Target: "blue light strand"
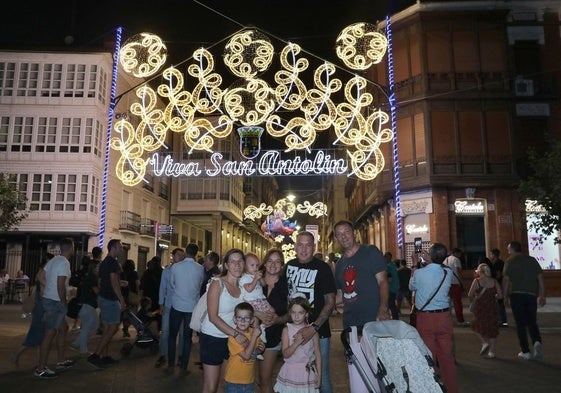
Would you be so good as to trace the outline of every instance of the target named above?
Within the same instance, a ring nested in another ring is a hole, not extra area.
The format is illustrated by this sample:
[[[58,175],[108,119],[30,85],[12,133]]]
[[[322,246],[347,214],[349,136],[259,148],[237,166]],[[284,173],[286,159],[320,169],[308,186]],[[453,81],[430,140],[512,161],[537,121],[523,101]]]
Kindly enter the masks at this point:
[[[395,193],[394,197],[395,203],[396,221],[397,241],[398,251],[402,254],[404,241],[400,194],[400,173],[398,157],[397,129],[396,120],[396,112],[397,108],[396,104],[394,76],[393,50],[392,33],[390,16],[386,16],[386,33],[388,41],[388,74],[390,94],[389,97],[390,110],[393,136],[392,147],[393,159],[394,181],[394,189]]]
[[[109,108],[108,115],[107,129],[104,162],[104,166],[102,188],[100,221],[99,242],[98,244],[103,250],[106,224],[107,196],[108,177],[110,154],[110,146],[111,134],[116,103],[116,95],[118,71],[118,63],[121,46],[122,36],[122,27],[117,27],[116,32],[116,36],[115,49],[113,55],[113,61]]]

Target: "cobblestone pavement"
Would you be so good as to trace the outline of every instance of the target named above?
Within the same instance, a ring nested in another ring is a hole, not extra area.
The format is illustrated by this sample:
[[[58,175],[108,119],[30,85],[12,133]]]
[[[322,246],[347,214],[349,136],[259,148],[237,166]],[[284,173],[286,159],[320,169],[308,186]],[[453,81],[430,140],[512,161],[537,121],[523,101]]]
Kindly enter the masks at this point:
[[[84,359],[80,359],[76,352],[68,350],[67,357],[78,360],[76,365],[55,380],[45,381],[37,380],[32,377],[32,370],[35,363],[35,351],[29,350],[22,355],[18,369],[10,362],[10,355],[21,345],[30,319],[22,319],[20,305],[0,305],[0,384],[2,392],[11,393],[25,392],[58,393],[70,392],[91,393],[109,392],[130,393],[179,391],[198,392],[202,390],[202,372],[192,363],[198,360],[198,343],[194,344],[189,364],[190,374],[184,377],[177,371],[171,375],[166,374],[163,369],[154,368],[154,363],[157,357],[146,350],[135,347],[130,356],[111,368],[102,370],[93,370]],[[548,299],[547,306],[539,310],[538,318],[543,338],[543,358],[539,361],[524,361],[516,359],[518,348],[512,317],[509,313],[510,328],[501,328],[495,360],[485,359],[479,356],[480,343],[469,327],[455,327],[455,344],[461,393],[498,393],[502,392],[517,393],[535,393],[560,391],[561,381],[561,298]],[[341,325],[340,315],[336,314],[331,319],[333,333],[330,358],[334,392],[349,393],[347,368],[340,339]],[[124,343],[129,342],[118,332],[112,345],[112,353],[115,357]],[[93,338],[90,349],[98,338]],[[54,351],[49,359],[54,360]],[[279,358],[277,370],[282,362]]]

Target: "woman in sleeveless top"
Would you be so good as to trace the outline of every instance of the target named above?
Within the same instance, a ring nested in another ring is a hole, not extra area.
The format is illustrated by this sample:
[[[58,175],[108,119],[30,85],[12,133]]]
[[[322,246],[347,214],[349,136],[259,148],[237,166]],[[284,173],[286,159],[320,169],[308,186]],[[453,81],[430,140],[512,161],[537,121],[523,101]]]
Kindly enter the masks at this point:
[[[223,361],[228,358],[228,336],[234,337],[240,345],[245,346],[249,343],[246,337],[235,329],[233,319],[235,306],[243,301],[239,284],[239,280],[243,272],[245,261],[243,250],[231,249],[225,255],[223,261],[223,270],[220,277],[213,278],[208,288],[207,301],[207,315],[203,321],[199,338],[201,363],[203,364],[203,393],[215,393],[218,389]]]
[[[501,288],[497,281],[491,275],[491,270],[487,264],[483,263],[478,266],[476,272],[477,276],[473,281],[467,296],[472,300],[477,298],[475,305],[474,318],[472,325],[473,331],[481,337],[482,345],[479,355],[494,359],[496,343],[499,332],[498,307],[497,299],[501,299],[503,297]]]

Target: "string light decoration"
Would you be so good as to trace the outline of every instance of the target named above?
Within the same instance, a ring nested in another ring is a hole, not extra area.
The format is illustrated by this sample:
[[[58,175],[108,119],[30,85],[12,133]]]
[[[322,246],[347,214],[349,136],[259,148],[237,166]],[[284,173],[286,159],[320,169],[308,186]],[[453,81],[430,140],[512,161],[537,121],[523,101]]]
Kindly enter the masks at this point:
[[[390,110],[392,121],[392,129],[393,135],[392,148],[394,180],[396,219],[396,230],[398,250],[401,252],[403,251],[404,238],[402,217],[401,204],[400,170],[399,166],[398,145],[396,128],[397,124],[396,114],[397,108],[395,98],[395,88],[392,38],[391,21],[389,16],[386,17],[386,28],[388,39],[388,74],[390,93],[389,101],[390,103]]]
[[[121,50],[119,58],[121,66],[125,71],[139,78],[150,76],[159,70],[165,63],[167,56],[167,48],[160,38],[156,35],[148,33],[140,33],[128,39],[124,44]]]
[[[355,23],[343,29],[336,40],[336,54],[344,63],[348,67],[354,70],[367,70],[371,65],[380,63],[385,55],[388,43],[387,37],[378,32],[375,25],[367,23]]]
[[[107,129],[106,142],[104,157],[104,162],[101,199],[99,236],[98,244],[103,250],[105,236],[106,224],[107,198],[109,164],[111,140],[111,131],[113,127],[113,120],[116,103],[116,94],[118,70],[118,63],[120,55],[122,36],[122,27],[118,27],[116,30],[115,48],[113,56],[112,77],[111,81],[110,100]]]
[[[363,180],[373,180],[385,166],[380,144],[392,141],[392,130],[383,126],[389,122],[389,116],[380,109],[372,108],[373,96],[366,91],[369,83],[365,78],[356,75],[345,83],[335,75],[336,67],[326,61],[313,70],[313,83],[308,87],[300,75],[310,67],[310,61],[303,56],[301,46],[288,42],[279,53],[280,69],[274,73],[274,85],[258,77],[273,64],[275,50],[269,39],[258,30],[248,29],[233,35],[225,46],[223,58],[228,70],[239,79],[228,88],[221,87],[223,78],[215,69],[214,56],[203,47],[194,51],[186,76],[172,66],[161,73],[163,81],[155,90],[146,84],[135,91],[140,101],[132,104],[130,114],[137,119],[120,119],[115,125],[116,136],[110,146],[121,153],[116,170],[119,179],[126,185],[132,186],[143,182],[147,164],[151,159],[148,154],[163,146],[168,131],[181,133],[190,153],[195,150],[213,153],[215,139],[228,138],[237,123],[247,127],[262,126],[270,136],[284,140],[287,152],[298,150],[310,151],[319,133],[334,128],[337,137],[334,144],[345,150],[353,175]],[[381,61],[387,40],[369,24],[358,23],[344,30],[339,37],[337,53],[350,68],[363,70]],[[148,33],[142,33],[128,43],[121,57],[124,72],[147,77],[157,72],[166,53],[161,39]],[[185,76],[192,78],[196,81],[195,87],[188,91]],[[342,91],[344,97],[342,102],[335,101],[336,93]],[[160,109],[156,104],[159,100],[165,102],[165,109]]]
[[[255,221],[265,216],[265,219],[261,226],[262,231],[277,242],[282,243],[286,236],[293,236],[297,228],[297,222],[291,220],[296,212],[310,215],[308,216],[319,218],[323,216],[327,216],[327,206],[322,202],[317,202],[312,204],[308,201],[297,205],[285,198],[277,201],[273,207],[262,202],[259,206],[249,205],[244,209],[244,219],[248,219]]]

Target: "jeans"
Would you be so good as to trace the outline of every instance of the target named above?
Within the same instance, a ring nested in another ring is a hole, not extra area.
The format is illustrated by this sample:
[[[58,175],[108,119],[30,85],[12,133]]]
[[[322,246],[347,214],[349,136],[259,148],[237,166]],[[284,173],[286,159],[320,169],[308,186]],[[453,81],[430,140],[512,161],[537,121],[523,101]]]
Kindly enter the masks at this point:
[[[225,393],[253,393],[254,391],[254,385],[253,383],[249,384],[242,384],[232,383],[225,381],[224,384],[225,389]]]
[[[99,326],[99,320],[98,315],[95,308],[87,304],[83,304],[80,310],[78,315],[80,319],[81,323],[80,333],[76,339],[73,343],[75,346],[79,346],[80,353],[83,354],[88,353],[87,344],[89,336],[96,332]]]
[[[388,301],[388,307],[391,313],[391,316],[393,320],[395,320],[399,319],[399,312],[396,305],[396,293],[391,293],[390,291]]]
[[[320,393],[331,393],[333,392],[331,376],[330,375],[329,367],[330,337],[320,338],[319,343],[322,360],[322,375]]]
[[[512,313],[516,323],[517,332],[521,350],[522,352],[526,353],[530,352],[528,339],[526,330],[527,328],[533,343],[542,341],[539,329],[537,323],[537,299],[535,295],[522,293],[512,293],[510,297]]]
[[[162,356],[167,356],[168,354],[169,325],[170,313],[171,308],[165,307],[164,312],[161,319],[161,331],[159,344],[160,354]],[[179,342],[183,342],[183,332],[180,326],[179,331]],[[182,353],[180,350],[179,356],[182,357]]]
[[[462,287],[458,284],[452,284],[450,288],[450,298],[453,304],[455,312],[457,323],[464,323],[465,321],[463,313],[462,292]]]
[[[180,326],[183,322],[183,339],[180,343],[182,342],[181,359],[180,368],[185,370],[187,369],[188,361],[190,355],[192,342],[192,331],[189,326],[192,315],[192,312],[183,312],[176,310],[172,307],[170,310],[169,321],[168,353],[168,367],[172,367],[175,365],[176,349],[176,345],[175,345]]]

